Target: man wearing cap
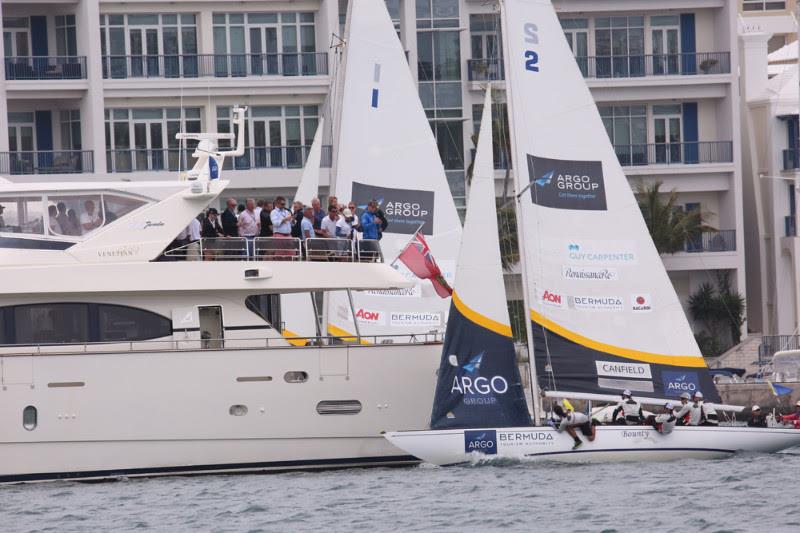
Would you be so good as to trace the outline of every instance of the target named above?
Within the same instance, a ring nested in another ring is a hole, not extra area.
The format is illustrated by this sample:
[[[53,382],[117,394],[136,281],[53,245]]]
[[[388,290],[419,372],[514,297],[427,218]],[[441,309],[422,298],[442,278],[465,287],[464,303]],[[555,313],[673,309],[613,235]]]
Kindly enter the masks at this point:
[[[689,411],[691,406],[689,402],[691,398],[688,392],[683,392],[680,396],[681,404],[678,409],[675,413],[677,420],[677,425],[682,426],[689,425]]]
[[[670,402],[666,402],[662,408],[662,412],[657,415],[651,415],[647,417],[647,423],[652,425],[658,432],[664,435],[671,433],[675,426],[677,421],[677,419],[674,413],[674,405]]]
[[[779,416],[778,421],[785,423],[793,423],[794,429],[800,429],[800,401],[797,401],[795,405],[796,408],[794,413],[787,415],[783,415]]]
[[[688,404],[689,406],[688,414],[689,420],[686,425],[693,426],[697,426],[704,425],[705,419],[703,404],[703,394],[697,390],[692,397],[692,401]]]
[[[336,224],[336,238],[351,239],[353,234],[353,226],[356,219],[355,218],[350,208],[345,208],[342,213],[342,217],[339,218]]]
[[[719,419],[715,407],[714,403],[702,401],[703,399],[702,393],[698,391],[696,394],[698,395],[701,401],[702,413],[702,420],[701,425],[706,426],[719,426]]]
[[[760,407],[757,405],[753,405],[751,415],[747,423],[748,427],[759,427],[763,428],[767,427],[767,422],[766,415],[762,414]]]
[[[641,405],[632,398],[632,394],[630,390],[625,390],[622,394],[622,400],[613,411],[612,418],[613,423],[624,425],[641,425],[644,421]],[[617,415],[621,412],[623,413],[623,417],[617,420]]]

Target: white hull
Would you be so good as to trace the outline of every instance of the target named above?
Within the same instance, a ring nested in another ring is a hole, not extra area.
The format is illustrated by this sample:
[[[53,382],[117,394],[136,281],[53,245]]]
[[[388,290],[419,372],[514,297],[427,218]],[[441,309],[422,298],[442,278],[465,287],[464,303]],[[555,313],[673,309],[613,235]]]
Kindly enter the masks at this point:
[[[480,460],[508,459],[526,461],[594,462],[661,461],[683,458],[711,459],[725,457],[738,452],[752,452],[771,453],[800,445],[800,431],[794,429],[731,427],[678,427],[670,435],[661,435],[650,426],[598,426],[594,443],[578,433],[585,444],[577,450],[572,451],[573,439],[566,433],[560,433],[551,427],[489,428],[474,430],[437,430],[387,433],[386,438],[400,449],[426,462],[442,466]],[[487,433],[482,440],[473,438],[483,432]],[[489,453],[480,452],[481,447]],[[476,451],[468,452],[467,447]]]
[[[0,357],[4,380],[0,400],[0,482],[212,472],[255,471],[408,463],[417,461],[386,442],[380,433],[395,426],[410,429],[427,423],[441,344],[360,346],[189,351],[184,352],[51,355]],[[358,414],[320,414],[317,410],[320,401],[358,400],[362,407]],[[25,406],[35,406],[39,415],[35,429],[25,430],[22,417]],[[291,384],[284,379],[285,372],[307,372],[307,382]],[[229,411],[234,404],[248,407],[245,416],[233,416]]]

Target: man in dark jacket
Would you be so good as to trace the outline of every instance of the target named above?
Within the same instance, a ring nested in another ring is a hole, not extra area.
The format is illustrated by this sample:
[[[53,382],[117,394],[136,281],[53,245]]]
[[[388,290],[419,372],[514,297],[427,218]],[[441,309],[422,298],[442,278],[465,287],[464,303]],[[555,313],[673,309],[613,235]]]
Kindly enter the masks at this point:
[[[767,422],[766,415],[762,414],[759,406],[755,404],[752,408],[752,412],[750,417],[747,423],[748,427],[759,427],[763,428],[767,427]]]
[[[237,201],[234,197],[227,200],[227,207],[221,215],[223,232],[225,236],[232,237],[238,237],[238,221],[236,211],[237,205]]]

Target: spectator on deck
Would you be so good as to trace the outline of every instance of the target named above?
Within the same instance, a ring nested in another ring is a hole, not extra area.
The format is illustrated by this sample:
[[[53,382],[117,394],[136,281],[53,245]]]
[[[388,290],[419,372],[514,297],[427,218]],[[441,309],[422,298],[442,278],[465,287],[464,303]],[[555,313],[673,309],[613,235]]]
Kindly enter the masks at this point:
[[[0,227],[5,227],[5,223],[3,218],[4,206],[0,205]]]
[[[202,225],[199,218],[204,216],[201,212],[200,215],[192,219],[186,229],[187,239],[188,243],[186,247],[186,259],[191,261],[200,260],[200,242],[202,227]]]
[[[63,235],[64,231],[57,217],[58,212],[55,205],[50,205],[48,208],[49,222],[49,226],[50,232],[59,235]]]
[[[291,237],[298,238],[302,239],[302,222],[304,218],[304,206],[302,202],[295,200],[292,205],[292,215],[293,217],[291,221]]]
[[[57,213],[56,218],[62,230],[62,234],[67,235],[77,235],[77,228],[73,228],[68,218],[66,204],[63,202],[57,202]]]
[[[258,199],[255,203],[255,207],[254,211],[258,220],[260,220],[260,215],[263,209],[264,204],[264,200],[262,199]]]
[[[325,211],[321,209],[321,204],[320,199],[316,197],[311,199],[311,207],[313,208],[314,218],[314,226],[315,230],[320,230],[322,220],[326,215]]]
[[[329,196],[328,201],[328,207],[332,206],[339,207],[338,198],[335,196]]]
[[[357,219],[349,208],[345,208],[341,217],[337,220],[336,227],[336,237],[344,239],[353,239],[353,226],[356,222]]]
[[[767,420],[766,416],[762,413],[760,408],[758,405],[754,405],[751,411],[751,415],[747,423],[748,427],[759,427],[763,428],[767,427]]]
[[[236,213],[237,201],[235,198],[229,198],[226,204],[226,208],[221,215],[221,219],[224,235],[230,237],[237,237],[238,235],[237,217]]]
[[[272,202],[264,201],[262,204],[262,208],[258,216],[260,224],[260,230],[259,237],[270,237],[273,235],[273,231],[271,217],[271,212],[273,208]]]
[[[800,401],[797,401],[795,405],[795,412],[791,414],[787,415],[779,415],[778,420],[786,424],[793,424],[795,429],[800,429]]]
[[[355,231],[360,231],[360,223],[357,208],[356,202],[352,201],[347,204],[347,209],[349,209],[352,214],[353,218],[353,222],[351,224],[352,229]]]
[[[206,239],[215,239],[224,236],[224,231],[220,223],[218,210],[214,208],[209,208],[205,217],[202,222],[201,238]],[[213,260],[217,255],[219,246],[214,244],[212,240],[204,244],[203,257],[206,260]]]
[[[80,235],[81,233],[80,223],[76,212],[74,209],[70,209],[67,211],[67,215],[69,222],[70,227],[72,232],[71,235]]]
[[[303,210],[304,217],[301,222],[301,239],[304,240],[315,237],[315,231],[313,226],[314,216],[314,212],[313,207],[309,206],[305,206]]]
[[[86,200],[84,204],[84,211],[80,216],[80,223],[84,234],[92,231],[102,226],[102,220],[98,212],[96,211],[94,202],[91,200]]]
[[[336,238],[336,229],[339,218],[339,212],[338,207],[334,205],[330,205],[328,209],[328,215],[322,219],[319,231],[317,229],[317,235],[324,238]]]
[[[286,199],[280,195],[275,201],[275,206],[270,215],[273,227],[273,236],[276,237],[291,238],[291,222],[293,215],[286,207]]]
[[[367,211],[362,214],[360,222],[362,229],[364,239],[372,239],[377,240],[379,237],[380,227],[383,221],[377,214],[378,208],[377,201],[373,200],[368,203]]]
[[[240,213],[237,224],[239,229],[239,235],[247,240],[248,256],[252,257],[254,254],[254,239],[259,232],[259,220],[255,213],[255,200],[249,197],[246,201],[246,208]]]

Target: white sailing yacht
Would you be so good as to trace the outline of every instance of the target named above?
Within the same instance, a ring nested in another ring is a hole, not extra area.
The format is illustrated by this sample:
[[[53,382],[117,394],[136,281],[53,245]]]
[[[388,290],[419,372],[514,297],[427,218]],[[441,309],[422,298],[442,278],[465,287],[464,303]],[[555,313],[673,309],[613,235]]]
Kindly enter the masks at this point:
[[[670,283],[600,119],[594,103],[565,40],[550,0],[505,0],[501,2],[501,18],[506,50],[506,88],[516,181],[518,226],[526,304],[531,320],[527,322],[535,405],[541,395],[609,401],[628,388],[644,403],[661,405],[687,391],[701,390],[715,404],[719,398],[676,295]],[[490,258],[485,248],[498,246],[497,238],[466,229],[454,289],[469,310],[448,323],[430,430],[387,433],[387,438],[398,447],[426,461],[441,465],[465,462],[476,457],[572,461],[664,460],[682,457],[713,458],[741,451],[773,452],[800,444],[800,432],[793,429],[729,427],[679,427],[666,436],[649,426],[600,426],[595,440],[573,451],[573,438],[549,426],[510,423],[523,418],[518,399],[521,392],[507,347],[487,339],[491,331],[508,332],[506,315],[487,296],[503,291],[498,253]],[[487,97],[474,168],[473,187],[481,191],[492,178],[491,122]],[[470,192],[466,224],[492,210],[492,194]],[[541,407],[533,405],[534,422],[544,419]],[[481,293],[470,294],[480,271]],[[717,410],[738,408],[718,405]]]

